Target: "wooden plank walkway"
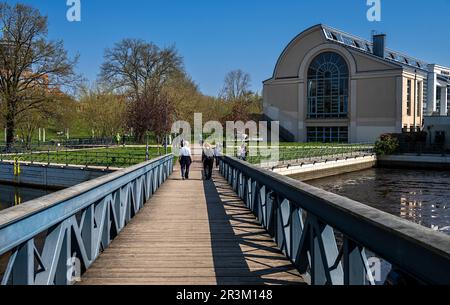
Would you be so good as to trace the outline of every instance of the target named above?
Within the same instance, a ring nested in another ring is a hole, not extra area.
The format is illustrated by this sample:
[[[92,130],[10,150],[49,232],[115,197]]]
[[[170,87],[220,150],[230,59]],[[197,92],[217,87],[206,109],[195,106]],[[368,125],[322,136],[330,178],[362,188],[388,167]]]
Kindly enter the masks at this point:
[[[193,165],[190,181],[182,181],[177,167],[170,178],[110,246],[84,275],[81,284],[92,285],[125,284],[213,285],[268,284],[303,284],[303,278],[293,266],[277,248],[274,242],[216,170],[212,181],[202,181],[201,163],[197,160]]]

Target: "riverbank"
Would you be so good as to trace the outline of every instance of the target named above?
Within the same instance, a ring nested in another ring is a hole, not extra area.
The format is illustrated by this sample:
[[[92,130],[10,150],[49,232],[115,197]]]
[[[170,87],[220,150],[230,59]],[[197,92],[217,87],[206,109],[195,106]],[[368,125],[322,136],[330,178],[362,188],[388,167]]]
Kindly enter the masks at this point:
[[[101,167],[91,167],[87,168],[82,166],[70,165],[52,164],[21,162],[17,163],[13,162],[0,162],[0,183],[11,185],[18,185],[26,187],[33,187],[58,190],[70,187],[102,176],[115,171],[117,169]]]
[[[416,155],[410,154],[382,156],[368,155],[362,154],[362,155],[350,157],[331,157],[313,160],[299,160],[281,161],[277,163],[270,163],[262,164],[259,166],[285,176],[291,176],[296,179],[303,181],[317,179],[349,173],[356,172],[372,168],[387,168],[421,170],[419,169],[447,171],[450,170],[450,156],[434,155]]]
[[[377,157],[377,166],[382,167],[393,168],[416,169],[439,170],[450,170],[450,155],[428,155],[406,154],[401,155],[393,155],[383,156]]]
[[[343,159],[327,159],[310,163],[303,163],[274,168],[271,170],[274,172],[286,176],[292,176],[299,180],[304,181],[326,177],[372,168],[376,165],[376,156],[372,155],[373,156],[358,156],[353,158]]]

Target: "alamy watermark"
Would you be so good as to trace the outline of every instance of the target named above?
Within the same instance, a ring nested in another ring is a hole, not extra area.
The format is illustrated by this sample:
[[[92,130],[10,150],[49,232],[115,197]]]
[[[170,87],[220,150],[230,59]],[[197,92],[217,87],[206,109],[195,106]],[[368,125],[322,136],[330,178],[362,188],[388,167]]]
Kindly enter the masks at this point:
[[[380,259],[376,257],[372,257],[367,259],[367,261],[369,269],[366,275],[366,278],[368,282],[374,283],[381,282],[382,280],[382,263]]]
[[[67,0],[66,4],[69,7],[66,14],[66,17],[69,22],[81,22],[81,0]]]
[[[253,121],[244,122],[240,121],[235,122],[231,121],[227,122],[225,127],[219,121],[210,121],[204,124],[201,112],[194,115],[194,128],[189,122],[183,121],[178,121],[173,124],[171,133],[177,135],[173,142],[173,153],[179,157],[182,141],[191,143],[200,144],[204,142],[221,147],[223,155],[232,156],[236,156],[236,148],[246,144],[247,154],[248,157],[259,157],[265,162],[279,162],[279,122],[270,121],[270,129],[268,122],[264,121],[257,122]]]
[[[69,283],[81,282],[81,260],[76,257],[72,257],[68,259],[66,264],[67,268],[66,278]]]
[[[370,22],[380,22],[381,20],[381,0],[367,0],[367,6],[369,6],[369,8],[367,12],[367,20]]]

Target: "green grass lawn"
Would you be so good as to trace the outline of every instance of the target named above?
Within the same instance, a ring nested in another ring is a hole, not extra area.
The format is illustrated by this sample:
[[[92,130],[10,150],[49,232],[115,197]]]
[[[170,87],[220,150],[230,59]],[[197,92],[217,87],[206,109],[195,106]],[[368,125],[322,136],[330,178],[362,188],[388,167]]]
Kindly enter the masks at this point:
[[[141,163],[146,160],[146,147],[119,147],[115,148],[111,148],[84,150],[63,150],[47,152],[40,152],[11,155],[1,157],[6,160],[17,158],[21,161],[26,161],[38,163],[46,163],[72,165],[94,166],[111,167],[118,167],[120,168],[127,167]],[[163,146],[159,150],[155,147],[151,147],[149,150],[149,158],[153,159],[165,154]]]

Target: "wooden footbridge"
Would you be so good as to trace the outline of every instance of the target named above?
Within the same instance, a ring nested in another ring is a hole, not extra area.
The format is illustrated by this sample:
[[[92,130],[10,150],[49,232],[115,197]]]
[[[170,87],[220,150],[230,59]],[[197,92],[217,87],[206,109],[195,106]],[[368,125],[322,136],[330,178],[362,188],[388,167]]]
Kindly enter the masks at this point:
[[[183,181],[171,154],[96,179],[4,211],[0,213],[0,279],[2,285],[51,285],[178,284],[182,285],[297,284],[331,285],[354,284],[378,284],[393,278],[415,283],[450,284],[450,237],[409,222],[354,201],[335,195],[227,156],[220,157],[220,166],[210,181],[203,180],[200,160],[196,157],[190,180]],[[376,266],[390,271],[381,278]]]
[[[82,277],[82,284],[139,284],[208,285],[225,284],[229,285],[250,284],[296,284],[304,282],[296,268],[281,252],[272,238],[268,235],[242,201],[236,195],[223,178],[216,171],[212,181],[203,181],[201,164],[198,160],[192,165],[191,179],[183,181],[177,167],[174,173],[117,238]]]

